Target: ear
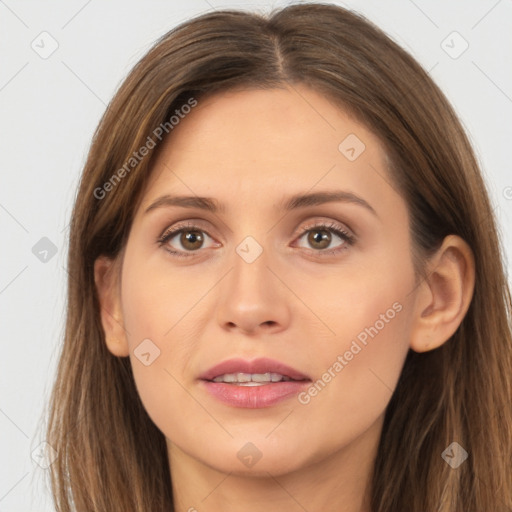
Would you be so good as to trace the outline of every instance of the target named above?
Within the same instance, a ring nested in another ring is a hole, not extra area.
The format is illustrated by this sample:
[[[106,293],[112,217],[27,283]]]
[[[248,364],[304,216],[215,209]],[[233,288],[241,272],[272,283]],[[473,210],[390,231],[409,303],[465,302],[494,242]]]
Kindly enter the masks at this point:
[[[429,261],[427,278],[417,288],[410,347],[417,352],[423,352],[435,349],[442,345],[454,334],[461,323],[469,307],[473,295],[475,279],[475,271],[474,258],[471,248],[463,239],[455,235],[449,235],[444,240],[440,248]]]
[[[102,325],[105,333],[105,341],[110,352],[115,356],[124,357],[129,355],[129,348],[123,321],[120,293],[120,270],[118,260],[113,260],[105,256],[101,256],[96,259],[94,266],[94,271],[95,283],[98,294],[100,305],[100,312]]]

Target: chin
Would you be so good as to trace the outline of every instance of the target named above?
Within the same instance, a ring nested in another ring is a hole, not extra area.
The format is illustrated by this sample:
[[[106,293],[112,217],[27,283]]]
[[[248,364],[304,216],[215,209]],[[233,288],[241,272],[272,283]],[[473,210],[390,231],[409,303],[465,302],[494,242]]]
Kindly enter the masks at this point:
[[[305,445],[299,441],[287,447],[277,446],[263,439],[259,442],[236,441],[223,450],[219,448],[209,455],[208,460],[202,460],[203,463],[218,471],[238,476],[264,477],[285,475],[299,470],[314,462],[315,455],[308,456],[298,448]]]

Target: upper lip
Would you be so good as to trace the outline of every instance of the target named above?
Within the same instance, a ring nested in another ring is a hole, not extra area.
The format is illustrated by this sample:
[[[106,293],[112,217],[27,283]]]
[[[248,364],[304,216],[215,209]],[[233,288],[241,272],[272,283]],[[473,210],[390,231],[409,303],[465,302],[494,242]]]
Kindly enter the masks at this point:
[[[238,358],[234,358],[222,362],[212,367],[199,376],[201,380],[212,380],[216,377],[226,374],[240,373],[253,374],[275,373],[283,375],[295,380],[311,380],[308,376],[293,368],[279,361],[267,358],[259,358],[250,361]]]

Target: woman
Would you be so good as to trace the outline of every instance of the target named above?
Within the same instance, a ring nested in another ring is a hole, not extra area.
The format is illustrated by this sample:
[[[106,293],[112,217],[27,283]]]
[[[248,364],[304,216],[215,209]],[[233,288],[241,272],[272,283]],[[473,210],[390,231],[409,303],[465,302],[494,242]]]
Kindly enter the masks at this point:
[[[245,510],[441,511],[506,511],[512,507],[511,377],[512,373],[511,306],[494,219],[482,178],[466,135],[447,100],[419,65],[376,27],[358,15],[331,4],[291,5],[267,17],[238,11],[218,11],[189,20],[164,36],[135,67],[111,102],[97,130],[82,177],[71,222],[67,329],[50,408],[47,439],[59,455],[51,467],[53,491],[58,510],[216,511]]]

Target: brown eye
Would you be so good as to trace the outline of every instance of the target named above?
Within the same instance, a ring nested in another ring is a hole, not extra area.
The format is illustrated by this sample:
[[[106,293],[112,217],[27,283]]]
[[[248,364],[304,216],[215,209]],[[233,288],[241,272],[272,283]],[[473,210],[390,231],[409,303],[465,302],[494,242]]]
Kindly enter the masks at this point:
[[[330,244],[332,239],[332,234],[328,230],[322,229],[314,229],[310,230],[307,238],[310,245],[314,248],[319,249],[323,249],[328,248]]]
[[[164,232],[162,236],[158,240],[159,245],[172,254],[176,256],[192,256],[194,253],[203,252],[198,249],[205,249],[211,247],[218,246],[208,234],[202,229],[197,226],[185,226],[181,225],[174,229],[170,229]],[[206,245],[208,239],[210,239],[210,246]]]
[[[312,249],[320,255],[327,254],[333,254],[338,251],[342,250],[355,243],[355,237],[345,230],[342,226],[335,223],[329,223],[327,224],[319,224],[311,226],[306,226],[299,237],[300,242],[299,247],[303,247],[307,249]]]
[[[201,231],[193,230],[186,231],[181,231],[180,242],[184,249],[192,251],[201,248],[204,242],[204,237]]]

